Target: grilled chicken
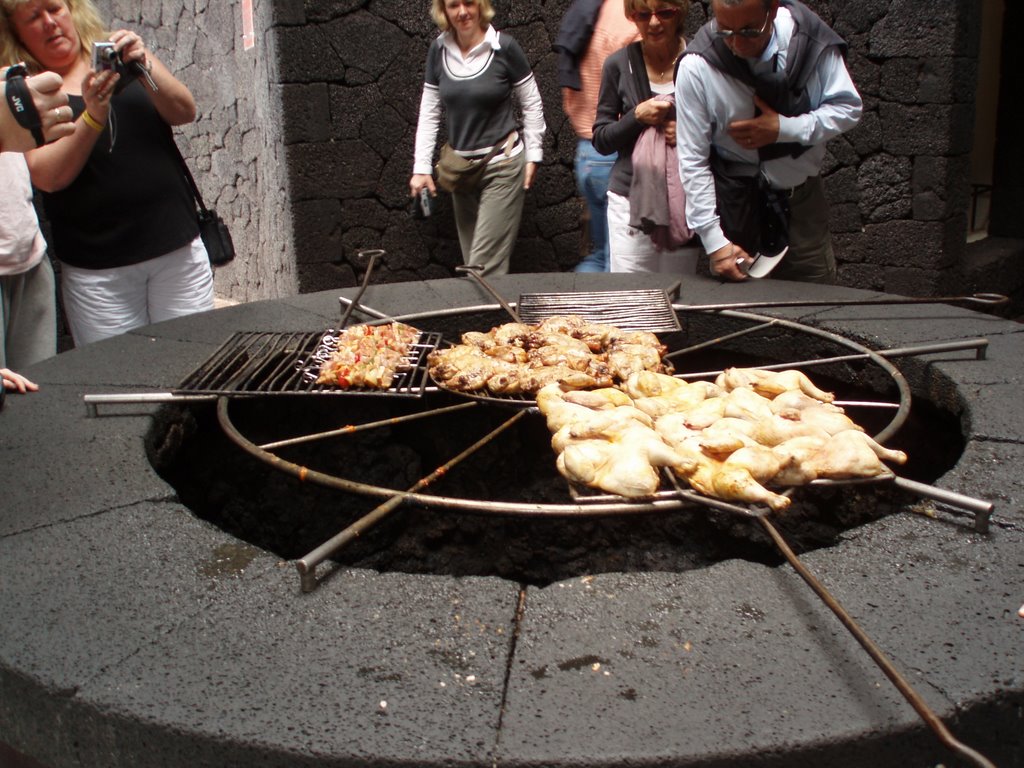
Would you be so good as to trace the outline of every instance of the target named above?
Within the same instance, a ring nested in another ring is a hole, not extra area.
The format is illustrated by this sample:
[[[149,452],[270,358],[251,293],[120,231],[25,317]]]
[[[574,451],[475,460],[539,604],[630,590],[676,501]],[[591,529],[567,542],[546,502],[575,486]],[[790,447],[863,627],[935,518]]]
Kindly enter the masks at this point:
[[[797,390],[821,402],[833,402],[834,395],[815,386],[805,374],[796,370],[772,371],[750,368],[728,368],[716,378],[716,383],[728,391],[740,387],[748,387],[765,396],[772,397],[791,390]]]

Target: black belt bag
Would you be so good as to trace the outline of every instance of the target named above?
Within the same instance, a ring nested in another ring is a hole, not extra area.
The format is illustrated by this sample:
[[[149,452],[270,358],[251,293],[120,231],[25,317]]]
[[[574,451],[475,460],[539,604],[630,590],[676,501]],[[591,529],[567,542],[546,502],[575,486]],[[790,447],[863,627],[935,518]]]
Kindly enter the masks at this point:
[[[758,167],[725,161],[716,152],[712,151],[710,165],[714,179],[718,214],[723,232],[730,242],[738,245],[751,255],[764,254],[772,255],[780,252],[788,246],[789,219],[789,201],[786,191],[772,189]]]

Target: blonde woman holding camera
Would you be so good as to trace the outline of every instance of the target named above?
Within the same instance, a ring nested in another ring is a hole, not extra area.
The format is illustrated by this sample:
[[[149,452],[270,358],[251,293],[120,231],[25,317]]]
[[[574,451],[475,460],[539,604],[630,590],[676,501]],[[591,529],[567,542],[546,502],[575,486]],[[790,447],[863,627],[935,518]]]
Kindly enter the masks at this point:
[[[52,234],[51,250],[60,261],[65,314],[76,345],[94,342],[143,325],[213,308],[212,271],[198,231],[195,204],[174,149],[171,127],[194,121],[197,111],[191,93],[146,47],[139,34],[123,29],[108,32],[91,0],[0,0],[0,57],[8,63],[24,61],[30,73],[50,70],[62,76],[76,123],[73,134],[25,154],[34,186],[41,191]],[[112,43],[115,55],[94,71],[93,44]]]

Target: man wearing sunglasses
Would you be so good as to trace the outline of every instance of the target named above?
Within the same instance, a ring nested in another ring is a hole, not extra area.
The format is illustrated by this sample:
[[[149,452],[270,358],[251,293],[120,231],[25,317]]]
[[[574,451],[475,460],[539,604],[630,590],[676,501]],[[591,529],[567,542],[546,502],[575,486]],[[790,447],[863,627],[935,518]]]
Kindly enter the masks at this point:
[[[677,150],[685,193],[688,224],[700,234],[713,273],[725,280],[744,280],[754,263],[753,277],[771,273],[778,278],[827,283],[836,282],[836,269],[828,223],[828,209],[820,173],[827,141],[857,125],[863,105],[845,64],[846,43],[799,0],[711,0],[713,19],[701,28],[681,60],[676,78]],[[788,251],[779,259],[762,256],[758,220],[767,214],[748,215],[748,211],[767,208],[784,218],[788,206]]]

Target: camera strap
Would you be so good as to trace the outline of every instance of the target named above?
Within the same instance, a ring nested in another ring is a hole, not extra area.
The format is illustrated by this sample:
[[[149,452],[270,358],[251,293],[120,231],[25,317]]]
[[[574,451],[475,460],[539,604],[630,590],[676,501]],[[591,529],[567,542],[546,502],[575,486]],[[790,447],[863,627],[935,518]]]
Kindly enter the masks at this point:
[[[23,62],[7,68],[5,76],[6,84],[5,93],[8,106],[12,114],[20,126],[30,131],[38,147],[45,143],[40,116],[25,78],[27,70]]]
[[[191,172],[175,140],[172,132],[168,129],[168,139],[174,153],[177,157],[181,166],[184,175],[190,187],[198,207],[203,214],[208,214],[209,211],[204,202],[202,196]]]

